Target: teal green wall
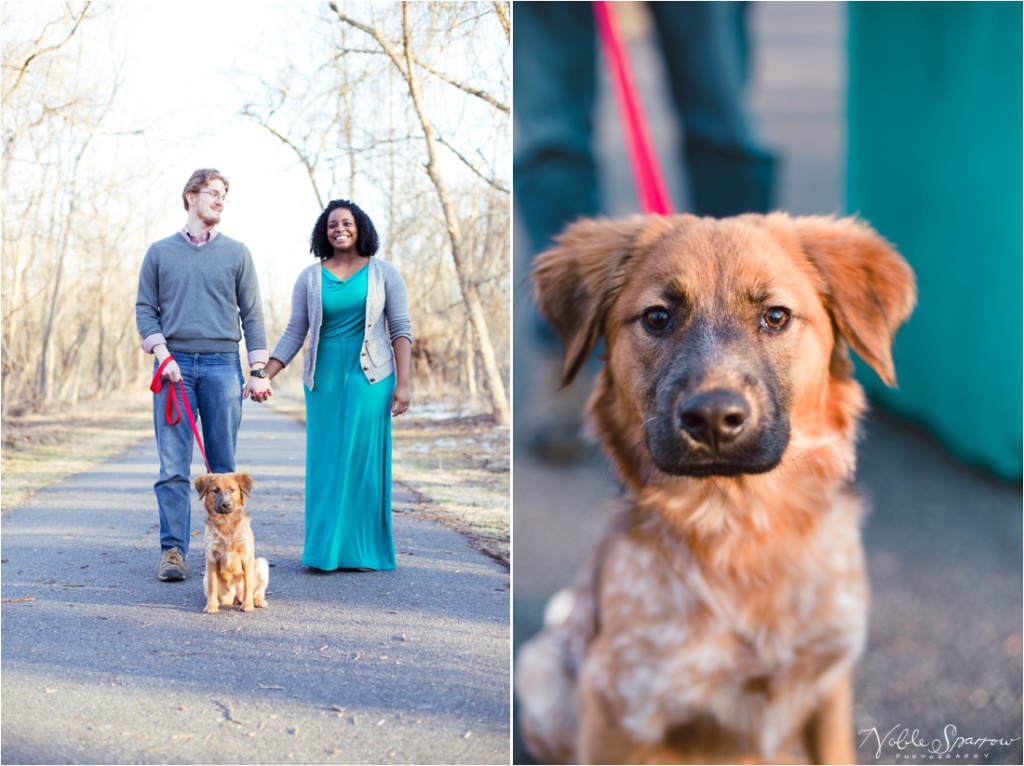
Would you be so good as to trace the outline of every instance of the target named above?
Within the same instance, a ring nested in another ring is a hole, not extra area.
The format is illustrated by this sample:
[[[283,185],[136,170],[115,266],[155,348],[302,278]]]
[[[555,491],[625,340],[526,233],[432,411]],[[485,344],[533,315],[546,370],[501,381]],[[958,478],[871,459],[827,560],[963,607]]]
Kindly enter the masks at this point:
[[[847,209],[868,221],[906,256],[918,276],[919,304],[910,322],[898,333],[895,354],[900,389],[890,391],[863,365],[860,375],[870,395],[882,405],[929,428],[957,457],[1018,482],[1022,474],[1022,400],[1022,322],[1022,230],[1022,185],[1022,3],[1012,2],[858,2],[849,4],[849,139]]]

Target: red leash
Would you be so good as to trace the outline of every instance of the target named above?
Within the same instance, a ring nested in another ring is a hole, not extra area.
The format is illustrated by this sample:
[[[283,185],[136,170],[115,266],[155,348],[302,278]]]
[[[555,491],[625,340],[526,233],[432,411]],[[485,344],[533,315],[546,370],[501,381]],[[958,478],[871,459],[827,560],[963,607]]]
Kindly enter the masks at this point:
[[[600,0],[592,3],[598,32],[600,37],[622,117],[629,154],[642,212],[650,214],[669,215],[674,211],[650,138],[647,123],[634,83],[627,56],[619,37],[610,3]]]
[[[176,386],[173,381],[168,381],[169,390],[166,402],[165,418],[168,425],[177,425],[181,420],[180,406],[179,406]],[[196,442],[203,457],[208,473],[212,473],[200,435],[183,385],[181,387],[181,399]],[[154,395],[162,390],[163,382],[161,375],[167,364],[174,359],[169,355],[159,366],[153,378],[150,388]]]

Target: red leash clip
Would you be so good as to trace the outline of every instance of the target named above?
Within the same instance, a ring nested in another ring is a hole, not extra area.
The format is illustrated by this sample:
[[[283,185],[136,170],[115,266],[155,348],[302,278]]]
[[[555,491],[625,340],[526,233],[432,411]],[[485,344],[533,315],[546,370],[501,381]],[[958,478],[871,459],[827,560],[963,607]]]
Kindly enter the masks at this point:
[[[181,414],[176,385],[173,381],[168,381],[169,389],[167,398],[165,414],[166,422],[170,425],[178,425],[181,420]],[[186,393],[181,385],[181,399],[195,440],[203,457],[208,473],[212,473],[206,454]],[[157,394],[162,390],[163,384],[162,373],[169,362],[173,361],[173,356],[169,355],[159,366],[151,382],[150,389],[152,393]]]

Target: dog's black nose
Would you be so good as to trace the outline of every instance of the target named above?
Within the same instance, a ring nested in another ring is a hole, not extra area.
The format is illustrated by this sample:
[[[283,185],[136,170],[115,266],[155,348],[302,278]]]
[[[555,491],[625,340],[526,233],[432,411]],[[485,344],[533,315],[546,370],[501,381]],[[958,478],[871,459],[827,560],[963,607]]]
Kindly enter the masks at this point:
[[[709,446],[715,450],[732,442],[741,434],[750,415],[750,408],[746,399],[737,392],[724,389],[718,389],[693,395],[683,400],[679,410],[680,427],[695,440]]]

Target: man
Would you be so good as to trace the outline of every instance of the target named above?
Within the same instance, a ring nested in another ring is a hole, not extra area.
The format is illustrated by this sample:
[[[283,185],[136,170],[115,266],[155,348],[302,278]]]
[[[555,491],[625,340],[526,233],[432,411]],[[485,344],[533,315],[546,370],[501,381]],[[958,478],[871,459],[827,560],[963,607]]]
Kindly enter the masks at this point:
[[[188,217],[183,230],[150,245],[141,267],[135,315],[144,351],[156,355],[155,368],[171,357],[161,374],[165,384],[154,398],[154,423],[160,463],[160,476],[154,487],[159,508],[161,556],[157,577],[163,581],[183,581],[190,570],[186,560],[190,539],[191,501],[190,470],[194,438],[185,416],[176,426],[167,423],[166,410],[171,381],[188,396],[189,403],[202,425],[202,435],[211,470],[216,474],[235,471],[235,452],[243,398],[263,399],[271,387],[263,369],[269,358],[258,281],[248,248],[217,230],[227,197],[230,182],[214,168],[195,170],[181,193]],[[251,373],[244,387],[238,345],[244,331]]]

